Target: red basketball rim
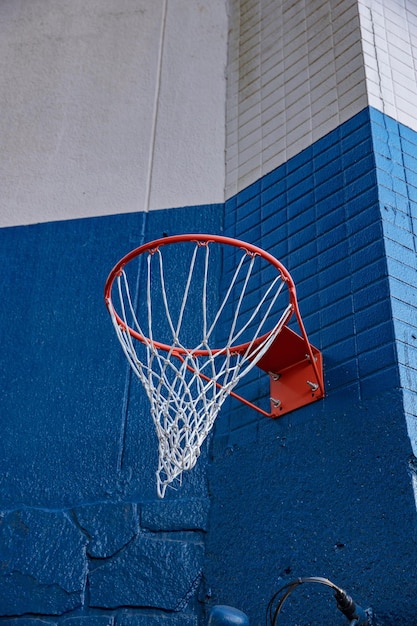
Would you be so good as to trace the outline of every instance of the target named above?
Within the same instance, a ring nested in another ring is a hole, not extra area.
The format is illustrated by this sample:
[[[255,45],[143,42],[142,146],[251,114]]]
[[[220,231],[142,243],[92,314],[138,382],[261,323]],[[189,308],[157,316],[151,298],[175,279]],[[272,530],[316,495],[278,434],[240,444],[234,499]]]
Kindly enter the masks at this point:
[[[194,242],[200,245],[215,243],[232,246],[244,250],[249,254],[262,257],[278,270],[283,280],[287,283],[292,309],[299,315],[294,281],[285,266],[272,255],[261,248],[243,241],[226,236],[207,234],[184,234],[182,235],[169,236],[152,241],[138,247],[127,254],[113,267],[105,283],[104,296],[107,308],[114,315],[119,326],[137,340],[144,344],[154,346],[159,349],[179,355],[192,354],[198,356],[205,356],[221,352],[225,348],[216,348],[209,350],[197,350],[182,348],[173,348],[171,345],[152,340],[136,331],[129,326],[125,324],[115,309],[111,297],[111,293],[115,279],[120,276],[125,266],[134,259],[147,252],[153,253],[163,246],[185,242]],[[248,342],[230,347],[231,353],[242,354],[252,345],[253,349],[268,338],[274,330],[272,330],[257,338],[255,342]]]

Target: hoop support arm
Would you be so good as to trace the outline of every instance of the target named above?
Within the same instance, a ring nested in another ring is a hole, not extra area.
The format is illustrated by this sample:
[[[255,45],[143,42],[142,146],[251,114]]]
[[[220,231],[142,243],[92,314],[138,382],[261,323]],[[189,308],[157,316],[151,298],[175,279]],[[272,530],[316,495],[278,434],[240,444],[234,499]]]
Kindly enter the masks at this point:
[[[300,336],[285,325],[279,333],[266,354],[255,365],[267,373],[270,378],[270,395],[271,411],[268,412],[232,390],[229,395],[266,417],[275,419],[297,409],[312,403],[324,397],[324,387],[321,352],[309,342],[301,318],[298,313],[297,318],[304,336]],[[200,372],[199,376],[209,382],[211,378]],[[183,362],[185,361],[181,354],[176,352],[175,356]],[[187,365],[187,370],[195,372],[191,366]],[[215,382],[218,388],[222,387],[221,383]]]
[[[269,374],[270,379],[271,417],[276,418],[296,409],[314,402],[324,397],[324,387],[321,351],[311,345],[305,335],[301,336],[285,325],[266,354],[260,360],[256,365],[261,369]]]
[[[228,394],[235,398],[244,404],[262,414],[267,417],[275,417],[273,413],[269,413],[254,404],[233,391]],[[212,379],[199,371],[198,376],[208,382],[210,382]],[[186,362],[181,353],[176,352],[172,354],[174,354],[177,358],[183,362]],[[186,365],[186,367],[189,371],[194,372],[196,371],[189,365]],[[215,382],[216,387],[222,388],[222,384]]]

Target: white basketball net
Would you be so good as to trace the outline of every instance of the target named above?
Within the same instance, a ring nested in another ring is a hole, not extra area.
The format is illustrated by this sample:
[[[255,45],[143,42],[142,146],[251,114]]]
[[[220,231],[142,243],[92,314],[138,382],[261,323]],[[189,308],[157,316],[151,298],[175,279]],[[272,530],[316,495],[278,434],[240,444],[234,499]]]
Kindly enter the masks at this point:
[[[278,271],[268,287],[262,290],[259,276],[255,269],[260,257],[243,249],[236,251],[241,258],[223,291],[216,313],[208,320],[207,301],[213,297],[208,285],[210,250],[210,243],[195,242],[187,278],[174,315],[167,288],[162,247],[147,253],[146,288],[146,310],[143,323],[139,318],[126,271],[122,271],[115,281],[114,290],[119,298],[118,321],[113,301],[108,307],[120,343],[133,370],[145,388],[151,404],[151,412],[159,442],[159,462],[156,474],[158,496],[163,498],[167,487],[176,479],[181,480],[182,471],[193,469],[200,454],[201,446],[212,428],[222,404],[236,385],[256,364],[265,353],[291,315],[292,305],[286,303],[272,329],[265,327],[272,311],[276,309],[276,301],[285,284],[285,280]],[[190,348],[183,345],[181,337],[186,310],[192,308],[193,318],[202,320],[198,344]],[[167,350],[159,347],[158,327],[154,328],[155,302],[158,301],[158,316],[162,305],[170,335],[171,347]],[[258,291],[257,304],[248,314],[245,302],[255,282]],[[252,338],[242,354],[237,354],[232,347],[239,345],[249,330]],[[219,350],[210,346],[219,332],[225,345]],[[130,327],[143,337],[140,342],[125,330]],[[197,259],[201,259],[201,253],[205,256],[200,266],[204,268],[202,272],[196,271]],[[229,330],[225,332],[224,319],[228,312]],[[199,299],[195,299],[195,284],[198,280]],[[152,286],[158,284],[156,296]]]

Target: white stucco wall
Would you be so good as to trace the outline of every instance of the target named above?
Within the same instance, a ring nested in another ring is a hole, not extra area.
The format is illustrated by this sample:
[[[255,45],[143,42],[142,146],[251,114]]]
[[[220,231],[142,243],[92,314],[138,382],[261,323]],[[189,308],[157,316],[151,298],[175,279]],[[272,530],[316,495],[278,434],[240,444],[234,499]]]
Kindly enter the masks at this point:
[[[4,0],[0,4],[0,137],[0,226],[5,226],[224,201],[225,100],[225,72],[227,49],[227,10],[223,0]]]
[[[417,10],[414,0],[299,0],[295,3],[277,0],[5,0],[0,3],[0,139],[0,226],[220,202],[278,166],[370,104],[417,131],[415,104],[417,93]]]

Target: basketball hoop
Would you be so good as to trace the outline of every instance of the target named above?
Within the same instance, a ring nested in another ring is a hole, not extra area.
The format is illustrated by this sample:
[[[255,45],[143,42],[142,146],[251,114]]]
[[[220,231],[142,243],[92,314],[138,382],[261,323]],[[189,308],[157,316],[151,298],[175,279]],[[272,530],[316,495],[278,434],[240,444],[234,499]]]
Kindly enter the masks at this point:
[[[122,348],[133,370],[143,385],[149,398],[159,444],[159,463],[156,475],[158,495],[164,497],[167,486],[196,464],[203,443],[211,429],[224,400],[231,395],[268,417],[277,417],[324,396],[321,353],[309,343],[299,311],[294,283],[287,269],[274,257],[260,248],[238,240],[218,235],[187,234],[162,238],[143,245],[124,256],[111,271],[105,286],[105,301]],[[255,365],[268,373],[271,381],[271,412],[265,411],[234,392],[235,386]],[[298,324],[301,335],[287,327],[293,316]],[[117,310],[112,299],[117,300]]]

